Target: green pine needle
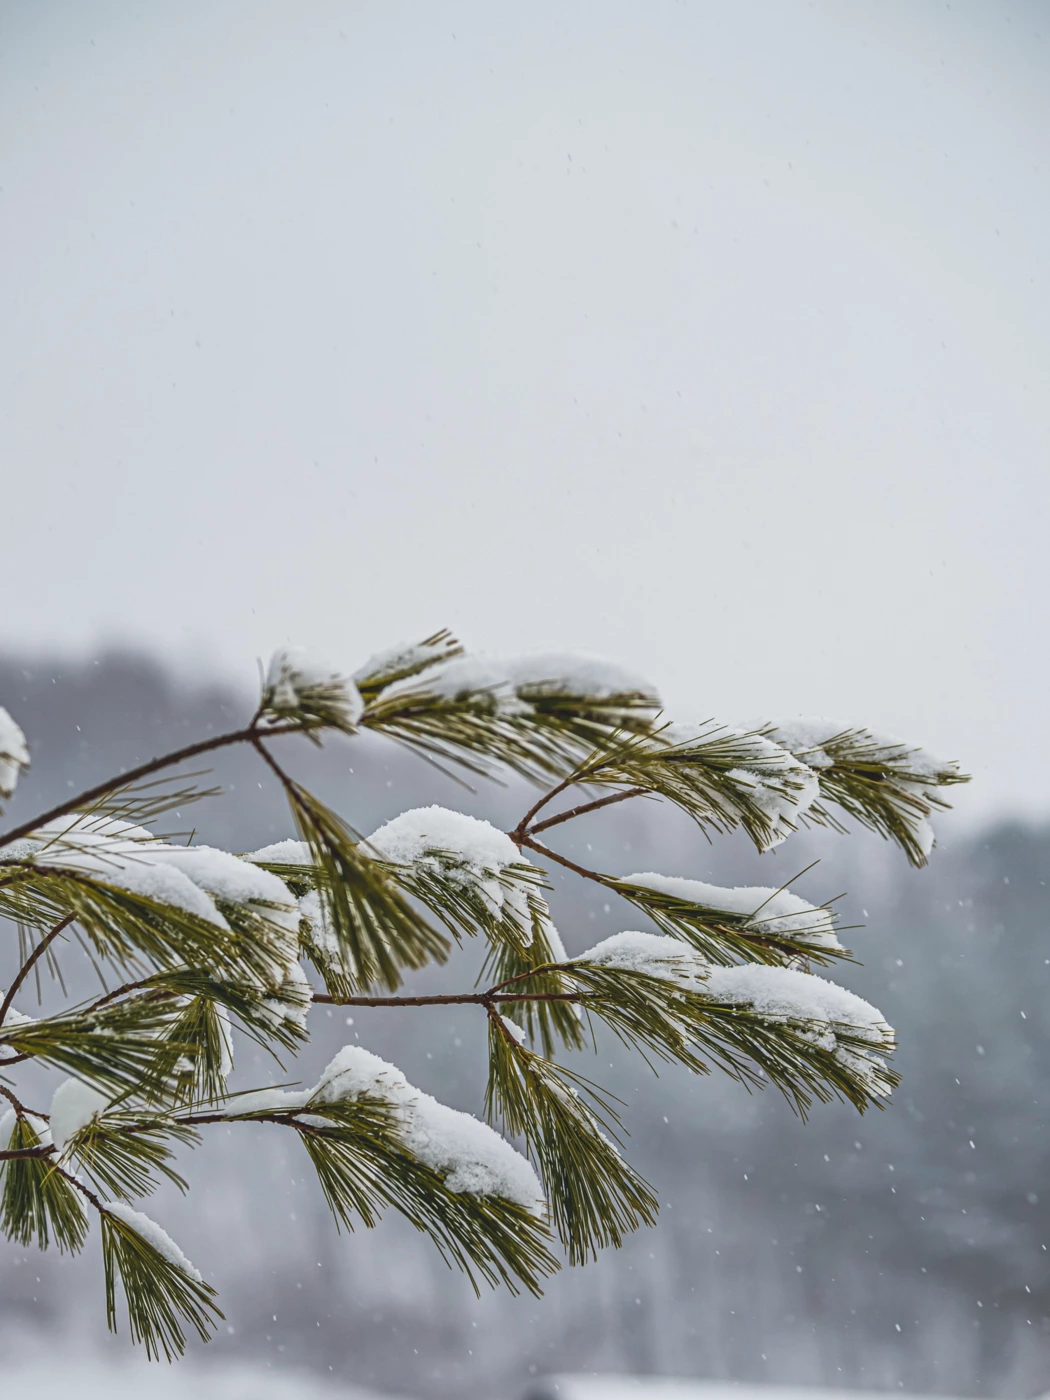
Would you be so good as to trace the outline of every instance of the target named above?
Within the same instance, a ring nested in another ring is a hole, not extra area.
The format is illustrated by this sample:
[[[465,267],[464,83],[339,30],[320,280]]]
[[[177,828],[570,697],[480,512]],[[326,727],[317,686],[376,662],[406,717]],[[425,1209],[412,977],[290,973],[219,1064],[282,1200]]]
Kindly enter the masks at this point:
[[[8,1238],[25,1247],[34,1243],[41,1249],[47,1249],[52,1237],[61,1252],[78,1252],[87,1235],[87,1222],[82,1204],[74,1188],[56,1169],[52,1156],[0,1161],[0,1180],[4,1189],[0,1201],[0,1229]],[[41,1134],[26,1116],[18,1115],[8,1142],[2,1145],[8,1150],[24,1150],[41,1146]]]
[[[369,858],[355,834],[336,814],[294,782],[286,781],[287,797],[301,836],[308,844],[318,870],[317,883],[328,925],[339,943],[344,974],[349,985],[359,988],[382,986],[394,991],[401,983],[403,968],[418,969],[430,961],[445,962],[451,945],[414,910],[378,861]]]
[[[203,1342],[209,1340],[217,1319],[224,1317],[215,1302],[214,1288],[183,1271],[121,1217],[103,1208],[100,1213],[108,1327],[117,1332],[116,1285],[118,1278],[125,1297],[131,1336],[135,1342],[143,1344],[150,1358],[171,1361],[185,1352],[185,1326],[193,1329]]]

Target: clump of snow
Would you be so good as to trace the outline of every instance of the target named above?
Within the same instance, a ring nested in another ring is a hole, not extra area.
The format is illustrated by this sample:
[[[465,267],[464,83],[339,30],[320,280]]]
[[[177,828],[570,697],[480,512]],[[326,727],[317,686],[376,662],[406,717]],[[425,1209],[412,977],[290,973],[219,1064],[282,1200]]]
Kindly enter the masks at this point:
[[[210,897],[186,874],[158,859],[163,843],[153,842],[148,832],[117,822],[99,823],[88,818],[54,821],[38,829],[31,838],[0,848],[0,861],[31,861],[36,867],[89,874],[104,882],[173,906],[226,930],[228,925]]]
[[[299,905],[288,888],[276,875],[227,852],[206,846],[176,846],[155,838],[148,830],[112,819],[80,816],[51,822],[35,831],[32,837],[0,848],[0,863],[31,861],[38,868],[87,874],[104,883],[136,893],[191,914],[223,930],[230,928],[216,901],[241,906],[265,920],[273,936],[277,976],[298,959]]]
[[[935,789],[942,784],[961,779],[957,763],[945,761],[923,748],[912,745],[894,735],[864,727],[846,725],[834,719],[810,718],[766,723],[763,728],[772,740],[791,752],[819,774],[837,766],[847,770],[850,765],[873,766],[881,770],[890,788],[918,802],[899,804],[898,815],[907,824],[922,856],[927,858],[935,843],[934,832],[926,817],[932,807],[945,806]]]
[[[912,745],[894,735],[861,726],[849,725],[829,718],[798,718],[785,721],[769,722],[760,726],[772,740],[815,769],[829,768],[837,761],[853,759],[874,761],[907,777],[937,779],[943,774],[954,770],[954,764],[947,763],[922,747]]]
[[[403,697],[411,699],[424,696],[446,701],[464,700],[469,697],[484,705],[485,709],[504,717],[523,716],[533,713],[531,707],[517,696],[505,669],[498,661],[466,656],[458,656],[429,668],[421,674],[406,676],[392,682],[380,692],[377,702],[380,706]]]
[[[463,654],[463,648],[446,635],[441,635],[434,642],[417,644],[407,643],[396,644],[371,655],[353,674],[354,683],[370,688],[381,687],[395,677],[419,674],[423,670]]]
[[[709,966],[699,953],[683,942],[671,937],[635,931],[623,931],[605,939],[573,960],[643,973],[698,991],[704,986]]]
[[[894,1049],[894,1032],[878,1009],[846,989],[823,978],[787,968],[758,965],[743,965],[730,967],[712,967],[708,973],[706,992],[718,1002],[751,1007],[757,1014],[775,1021],[803,1021],[809,1023],[802,1033],[835,1056],[842,1064],[865,1079],[872,1093],[889,1093],[889,1088],[880,1076],[883,1066],[877,1055]],[[842,1043],[835,1027],[848,1027],[850,1034],[871,1047],[870,1053]]]
[[[486,821],[452,810],[435,805],[406,811],[379,827],[368,839],[368,843],[383,859],[400,864],[412,864],[431,852],[447,852],[453,854],[478,876],[500,871],[511,865],[522,863],[521,853],[507,835]]]
[[[263,1019],[273,1023],[284,1021],[305,1030],[312,1001],[312,987],[298,960],[288,964],[284,978],[272,997],[266,998],[261,1004],[259,1011]]]
[[[300,916],[307,923],[310,937],[314,945],[327,959],[338,964],[342,961],[343,949],[326,916],[324,907],[317,890],[310,890],[299,899]]]
[[[63,1154],[70,1140],[100,1114],[104,1112],[109,1102],[107,1097],[94,1088],[74,1078],[70,1078],[63,1081],[55,1090],[50,1107],[50,1123],[53,1141],[59,1155]]]
[[[546,908],[529,882],[515,879],[515,868],[527,864],[509,836],[486,821],[438,806],[409,810],[378,828],[367,840],[367,845],[381,858],[395,864],[410,866],[426,863],[452,880],[475,887],[496,917],[505,917],[514,925],[519,941],[526,946],[533,940],[533,911],[543,914]]]
[[[293,865],[313,865],[313,855],[307,842],[293,839],[286,839],[266,846],[245,856],[244,859],[255,863]]]
[[[304,1107],[309,1101],[313,1090],[285,1090],[277,1088],[267,1088],[241,1094],[230,1100],[227,1106],[227,1112],[230,1116],[258,1113],[284,1113],[293,1112]]]
[[[223,1005],[216,1003],[214,1008],[219,1028],[220,1042],[220,1062],[219,1071],[221,1078],[225,1081],[232,1072],[234,1067],[234,1051],[233,1032],[229,1010]]]
[[[121,1220],[140,1236],[173,1266],[197,1283],[203,1282],[202,1276],[164,1229],[149,1217],[120,1201],[108,1201],[104,1203],[104,1212]]]
[[[11,1028],[18,1025],[28,1024],[32,1022],[33,1018],[18,1011],[15,1007],[11,1006],[6,1011],[3,1018],[0,1022],[0,1027],[6,1027]],[[6,994],[7,990],[0,988],[0,1003]]]
[[[485,697],[488,704],[500,715],[526,715],[533,712],[527,698],[556,695],[606,700],[618,697],[642,697],[644,703],[655,709],[660,706],[659,696],[649,682],[622,667],[595,657],[567,654],[546,654],[513,658],[457,656],[427,668],[422,674],[406,676],[389,684],[380,693],[381,703],[405,694],[424,694],[449,701],[473,695]]]
[[[757,842],[762,851],[773,849],[797,830],[800,819],[819,797],[819,781],[811,769],[783,747],[762,734],[713,724],[691,725],[678,723],[666,726],[660,733],[660,741],[680,751],[701,750],[710,766],[722,768],[722,777],[731,780],[732,790],[721,784],[709,787],[705,794],[715,814],[731,821],[739,820],[742,803],[761,813],[766,829]],[[732,762],[732,767],[722,767],[724,762]]]
[[[515,691],[538,695],[566,695],[606,699],[624,696],[641,697],[648,706],[658,709],[661,703],[659,695],[651,683],[639,675],[615,663],[587,655],[567,654],[539,654],[505,659],[502,664],[506,675]]]
[[[924,818],[915,818],[910,821],[910,829],[918,847],[924,857],[928,858],[934,847],[936,840],[934,831],[929,821]]]
[[[502,1014],[499,1019],[502,1024],[514,1040],[520,1045],[524,1045],[527,1039],[525,1030],[517,1023]]]
[[[833,950],[842,950],[834,929],[833,916],[828,909],[813,906],[790,891],[764,887],[719,887],[696,880],[647,872],[622,877],[623,882],[665,893],[716,914],[726,914],[745,921],[747,929],[759,935],[781,938],[798,938],[810,945]]]
[[[283,648],[274,653],[269,665],[266,678],[265,701],[267,710],[277,716],[310,713],[316,708],[329,712],[346,728],[353,728],[360,719],[364,706],[355,681],[299,649]]]
[[[5,708],[0,707],[0,795],[10,797],[14,792],[21,769],[29,765],[30,757],[24,733]]]
[[[335,1103],[365,1096],[381,1099],[394,1108],[402,1139],[415,1156],[444,1177],[444,1185],[453,1193],[500,1197],[514,1202],[537,1215],[544,1211],[544,1196],[532,1165],[495,1131],[471,1115],[450,1108],[409,1084],[401,1071],[360,1046],[345,1046],[327,1066],[310,1098],[314,1104]]]

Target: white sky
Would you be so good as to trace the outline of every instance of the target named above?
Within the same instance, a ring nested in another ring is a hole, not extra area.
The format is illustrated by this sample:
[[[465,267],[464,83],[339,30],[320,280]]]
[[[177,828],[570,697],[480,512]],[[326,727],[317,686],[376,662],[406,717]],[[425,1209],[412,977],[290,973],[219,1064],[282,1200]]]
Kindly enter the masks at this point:
[[[180,0],[179,5],[11,0],[0,8],[0,447],[3,594],[0,645],[79,650],[118,638],[254,678],[254,658],[291,639],[351,666],[377,646],[449,625],[478,649],[586,648],[646,670],[682,714],[728,718],[811,712],[878,724],[962,759],[980,780],[960,801],[975,817],[1011,809],[1050,816],[1047,631],[1050,318],[1050,17],[1042,4],[839,0],[344,3]]]

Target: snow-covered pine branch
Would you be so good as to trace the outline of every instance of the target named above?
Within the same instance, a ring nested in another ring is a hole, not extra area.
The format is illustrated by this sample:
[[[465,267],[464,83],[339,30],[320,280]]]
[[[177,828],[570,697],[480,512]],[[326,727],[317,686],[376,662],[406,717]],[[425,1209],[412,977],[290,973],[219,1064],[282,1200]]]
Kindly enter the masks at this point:
[[[536,1291],[557,1264],[556,1243],[578,1264],[656,1217],[656,1196],[620,1152],[615,1100],[577,1066],[596,1024],[653,1058],[780,1089],[801,1114],[816,1100],[843,1097],[862,1111],[891,1092],[893,1033],[878,1011],[808,968],[843,956],[832,911],[778,887],[721,888],[671,871],[613,874],[583,867],[556,851],[558,826],[640,794],[674,804],[707,831],[742,830],[765,852],[807,822],[842,829],[841,813],[898,842],[917,865],[931,850],[930,813],[946,806],[941,789],[965,780],[955,765],[865,728],[812,720],[737,728],[665,722],[653,686],[616,666],[578,657],[473,658],[445,631],[417,645],[393,647],[351,673],[284,649],[271,661],[255,713],[239,728],[161,756],[0,832],[0,916],[7,922],[7,985],[0,1006],[0,1228],[16,1245],[79,1251],[95,1221],[102,1240],[107,1317],[114,1328],[122,1291],[132,1336],[154,1357],[181,1353],[187,1327],[206,1338],[219,1314],[214,1292],[163,1228],[138,1208],[163,1178],[185,1187],[175,1161],[214,1126],[254,1122],[297,1134],[337,1224],[373,1226],[387,1208],[401,1211],[474,1279]],[[361,1046],[346,1046],[308,1089],[262,1085],[234,1094],[228,1083],[242,1039],[287,1055],[308,1047],[314,1003],[403,1007],[461,1003],[488,1020],[487,1122],[439,1103]],[[436,761],[483,773],[508,767],[544,788],[512,832],[436,805],[404,812],[364,838],[279,763],[268,742],[275,736],[357,735],[363,728],[410,745]],[[289,800],[289,837],[248,856],[160,839],[152,825],[166,813],[213,794],[179,773],[186,762],[231,745],[249,748]],[[548,903],[550,861],[602,885],[661,932],[625,931],[569,958]],[[29,1013],[30,988],[66,958],[87,952],[110,978],[94,1001]],[[421,994],[404,981],[470,937],[485,947],[477,986]],[[21,728],[0,708],[0,795],[10,799],[30,754]],[[19,1075],[27,1064],[56,1073],[50,1105],[24,1103]]]

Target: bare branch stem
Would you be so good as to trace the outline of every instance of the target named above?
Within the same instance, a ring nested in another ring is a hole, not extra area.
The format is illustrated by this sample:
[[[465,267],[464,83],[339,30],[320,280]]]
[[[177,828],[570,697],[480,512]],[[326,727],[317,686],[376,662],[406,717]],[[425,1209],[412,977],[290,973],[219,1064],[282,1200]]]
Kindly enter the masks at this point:
[[[57,937],[74,921],[75,915],[71,913],[61,920],[35,947],[17,973],[0,1004],[0,1027],[1,1029],[15,996],[33,967]]]
[[[647,789],[636,787],[622,791],[585,803],[553,816],[528,828],[527,834],[535,835],[544,830],[600,809],[646,793]]]
[[[257,715],[249,726],[200,741],[151,760],[95,786],[24,822],[0,836],[0,845],[5,845],[29,835],[47,823],[69,815],[123,788],[128,787],[155,773],[182,763],[190,759],[222,748],[253,741],[258,734],[263,733],[268,737],[305,732],[302,725],[285,725],[265,730],[258,729]]]
[[[361,996],[339,997],[328,994],[316,993],[313,997],[314,1003],[344,1006],[382,1007],[414,1007],[444,1005],[474,1005],[489,1006],[496,1003],[513,1002],[560,1001],[579,1002],[584,998],[582,993],[504,993],[494,989],[486,992],[476,993],[390,997],[373,997]],[[523,976],[537,975],[531,971]]]

